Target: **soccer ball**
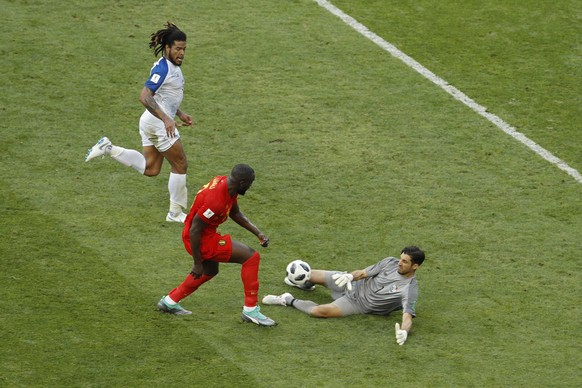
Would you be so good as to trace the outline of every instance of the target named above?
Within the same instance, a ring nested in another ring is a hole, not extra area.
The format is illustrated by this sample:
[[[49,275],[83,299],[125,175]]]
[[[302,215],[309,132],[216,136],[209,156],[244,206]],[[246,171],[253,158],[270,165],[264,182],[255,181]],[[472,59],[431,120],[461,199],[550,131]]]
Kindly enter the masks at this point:
[[[287,265],[286,272],[287,278],[295,284],[302,285],[310,279],[311,273],[311,269],[308,263],[298,259],[291,262]]]

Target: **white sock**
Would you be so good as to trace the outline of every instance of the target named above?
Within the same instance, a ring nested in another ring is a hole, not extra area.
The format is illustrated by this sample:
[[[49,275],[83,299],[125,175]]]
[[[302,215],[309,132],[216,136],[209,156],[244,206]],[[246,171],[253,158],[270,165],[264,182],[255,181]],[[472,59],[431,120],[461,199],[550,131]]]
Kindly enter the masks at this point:
[[[176,305],[178,303],[174,301],[168,296],[165,296],[164,300],[168,306],[169,305],[172,306],[172,305]]]
[[[170,211],[174,213],[180,213],[182,209],[187,207],[187,197],[186,174],[182,174],[170,173],[168,184],[168,188],[170,195]]]
[[[255,309],[257,306],[250,307],[246,306],[243,306],[243,310],[246,312],[249,312]]]
[[[177,217],[181,213],[183,212],[181,206],[176,204],[172,202],[170,202],[169,212],[171,213],[173,217]]]
[[[112,146],[110,152],[110,156],[117,161],[126,166],[133,168],[142,174],[144,174],[146,165],[146,161],[144,156],[139,152],[134,150],[128,149],[123,148],[118,146]]]

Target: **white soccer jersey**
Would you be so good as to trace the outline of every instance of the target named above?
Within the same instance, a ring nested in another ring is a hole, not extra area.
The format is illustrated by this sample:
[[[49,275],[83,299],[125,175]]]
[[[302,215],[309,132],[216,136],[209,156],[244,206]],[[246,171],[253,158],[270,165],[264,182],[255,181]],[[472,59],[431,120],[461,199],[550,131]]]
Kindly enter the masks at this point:
[[[150,72],[150,76],[145,83],[146,87],[154,92],[154,98],[160,107],[170,118],[174,118],[183,98],[184,84],[184,78],[180,67],[175,65],[164,57],[155,62]],[[159,122],[159,119],[154,116],[146,109],[141,118],[151,122],[155,121]]]

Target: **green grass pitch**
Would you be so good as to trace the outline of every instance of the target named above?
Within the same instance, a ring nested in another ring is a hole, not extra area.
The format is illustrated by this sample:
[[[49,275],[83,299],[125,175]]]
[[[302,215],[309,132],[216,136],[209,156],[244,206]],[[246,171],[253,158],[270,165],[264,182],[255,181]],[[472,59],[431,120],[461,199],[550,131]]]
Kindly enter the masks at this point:
[[[510,137],[365,38],[311,0],[187,1],[1,0],[0,188],[0,386],[167,387],[342,387],[346,386],[573,387],[582,385],[581,320],[582,185]],[[262,249],[252,235],[229,222],[221,229],[261,252],[261,294],[289,292],[323,303],[330,299],[324,288],[309,294],[288,289],[282,282],[286,263],[298,257],[315,268],[358,270],[413,243],[427,251],[427,260],[417,273],[421,290],[413,330],[405,346],[395,344],[393,329],[401,313],[318,321],[290,308],[266,305],[261,310],[280,324],[270,330],[241,322],[242,290],[238,265],[222,265],[220,275],[182,303],[195,314],[178,318],[157,312],[154,305],[162,295],[181,282],[192,264],[180,241],[181,225],[166,223],[168,165],[157,178],[145,178],[109,159],[83,163],[84,152],[104,134],[124,147],[142,149],[137,129],[142,108],[137,98],[154,59],[147,47],[150,34],[170,19],[188,34],[188,50],[182,67],[187,84],[182,109],[194,116],[195,128],[180,128],[190,164],[188,182],[190,197],[214,175],[227,173],[239,161],[254,166],[258,178],[239,206],[271,239],[271,246]],[[581,35],[582,6],[576,1],[333,1],[332,3],[576,169],[582,172]]]

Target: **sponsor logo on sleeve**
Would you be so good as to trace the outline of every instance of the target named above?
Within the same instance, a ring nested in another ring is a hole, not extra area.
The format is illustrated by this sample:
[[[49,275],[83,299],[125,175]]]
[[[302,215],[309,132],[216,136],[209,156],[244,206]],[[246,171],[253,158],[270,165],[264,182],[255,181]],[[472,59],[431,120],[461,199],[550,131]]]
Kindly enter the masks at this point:
[[[209,208],[202,214],[208,219],[210,219],[215,213]]]
[[[160,75],[158,74],[153,74],[151,78],[151,82],[155,83],[157,84],[160,79]]]

